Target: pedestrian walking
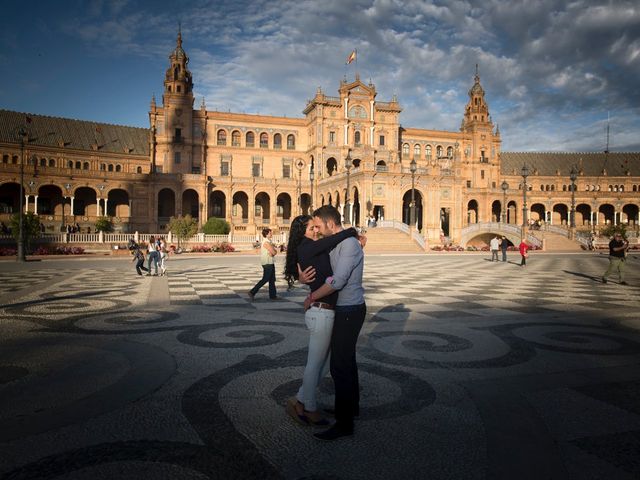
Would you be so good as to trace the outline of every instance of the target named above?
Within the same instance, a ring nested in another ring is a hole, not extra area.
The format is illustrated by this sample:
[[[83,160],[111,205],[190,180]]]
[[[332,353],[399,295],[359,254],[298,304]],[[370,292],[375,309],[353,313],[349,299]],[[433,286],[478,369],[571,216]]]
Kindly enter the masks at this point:
[[[492,256],[491,261],[499,261],[498,256],[499,247],[500,243],[498,236],[494,236],[490,241],[490,249]]]
[[[331,350],[330,369],[335,387],[335,424],[325,431],[313,435],[320,440],[330,441],[354,434],[354,418],[359,415],[359,403],[360,399],[358,369],[356,359],[356,343],[366,315],[366,307],[362,282],[364,262],[364,256],[360,243],[354,238],[347,238],[337,245],[330,253],[330,261],[333,274],[317,289],[311,292],[305,301],[305,308],[309,308],[318,299],[337,291],[339,292],[335,312],[335,318],[330,345]],[[338,233],[343,230],[340,214],[336,208],[330,205],[324,205],[315,211],[313,220],[318,233],[325,237]],[[303,282],[309,283],[306,274]]]
[[[143,271],[149,272],[149,269],[144,266],[145,257],[144,254],[137,245],[132,249],[133,257],[132,261],[136,261],[135,267],[138,275],[141,276],[143,275],[142,272]]]
[[[309,338],[307,360],[304,372],[302,385],[295,396],[287,401],[286,412],[301,424],[313,426],[329,426],[329,422],[318,411],[316,395],[318,385],[329,371],[330,345],[335,315],[334,311],[339,292],[335,291],[328,295],[315,300],[305,312],[305,323],[309,331]],[[349,236],[358,236],[357,231],[352,228],[318,240],[312,217],[307,215],[300,215],[292,221],[289,235],[284,273],[288,282],[293,283],[298,279],[298,266],[304,270],[311,268],[316,272],[315,279],[310,285],[311,290],[319,289],[332,274],[329,251]]]
[[[159,259],[161,276],[166,276],[168,257],[169,259],[167,245],[164,237],[160,237],[159,242]]]
[[[521,262],[520,266],[522,267],[526,267],[526,260],[528,257],[528,251],[530,248],[525,239],[522,239],[521,243],[519,245],[519,251],[521,255]]]
[[[148,269],[147,276],[151,276],[151,266],[153,262],[155,269],[155,276],[159,275],[158,274],[158,262],[159,258],[158,254],[156,241],[154,236],[151,236],[149,240],[148,246],[147,251],[148,249]]]
[[[272,242],[272,230],[268,228],[264,228],[262,231],[263,238],[260,251],[260,257],[263,270],[263,274],[262,278],[248,293],[250,300],[253,301],[258,291],[268,282],[269,293],[269,297],[272,301],[277,299],[275,267],[274,258],[277,253],[277,249]]]
[[[500,243],[500,246],[502,254],[502,262],[507,262],[507,256],[508,246],[509,242],[505,236],[503,236]]]
[[[609,243],[609,265],[602,277],[602,282],[607,284],[607,277],[615,271],[618,273],[619,281],[621,285],[627,285],[625,278],[625,271],[626,255],[629,245],[628,240],[624,239],[621,233],[615,233],[614,236]]]

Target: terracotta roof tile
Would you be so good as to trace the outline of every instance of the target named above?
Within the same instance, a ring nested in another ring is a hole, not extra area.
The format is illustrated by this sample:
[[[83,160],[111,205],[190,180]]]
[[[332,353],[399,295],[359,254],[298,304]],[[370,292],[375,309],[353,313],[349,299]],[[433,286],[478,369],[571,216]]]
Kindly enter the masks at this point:
[[[549,176],[562,175],[567,176],[573,164],[586,176],[602,176],[606,170],[606,176],[640,176],[640,152],[618,152],[605,154],[601,152],[578,153],[548,152],[541,153],[537,152],[501,152],[501,174],[506,175],[520,175],[522,167],[526,162],[532,175]]]
[[[48,116],[4,110],[0,110],[0,142],[10,143],[19,142],[18,130],[22,127],[26,127],[28,131],[31,145],[61,147],[78,150],[87,150],[122,154],[126,153],[149,156],[149,130],[144,128],[124,126]]]

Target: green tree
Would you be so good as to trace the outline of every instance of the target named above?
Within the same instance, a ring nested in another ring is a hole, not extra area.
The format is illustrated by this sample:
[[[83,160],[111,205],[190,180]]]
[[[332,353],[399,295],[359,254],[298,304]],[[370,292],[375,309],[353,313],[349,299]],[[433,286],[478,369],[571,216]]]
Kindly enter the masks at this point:
[[[29,250],[31,239],[40,236],[40,218],[32,212],[23,213],[23,223],[24,237],[26,249],[25,252]],[[19,240],[19,213],[17,213],[12,215],[10,220],[12,236],[16,239],[17,244]]]
[[[620,233],[625,240],[627,237],[627,226],[621,223],[617,225],[609,224],[605,226],[600,229],[600,235],[606,237],[613,237],[615,233]]]
[[[102,216],[97,219],[95,223],[95,228],[97,232],[102,231],[107,233],[113,231],[113,224],[109,217]]]
[[[214,235],[228,234],[230,230],[230,224],[223,219],[214,217],[210,217],[203,227],[203,231],[205,234]]]
[[[190,237],[196,234],[198,230],[198,225],[197,220],[191,217],[191,215],[185,215],[187,216],[171,217],[171,218],[167,229],[177,236],[178,240],[178,248],[180,247],[180,243],[185,239]]]

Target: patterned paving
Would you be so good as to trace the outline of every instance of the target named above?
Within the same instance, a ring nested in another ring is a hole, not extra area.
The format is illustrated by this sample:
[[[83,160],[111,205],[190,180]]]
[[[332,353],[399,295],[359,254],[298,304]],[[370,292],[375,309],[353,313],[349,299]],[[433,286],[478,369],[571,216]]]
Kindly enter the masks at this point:
[[[628,286],[597,281],[607,265],[607,258],[591,255],[533,255],[526,269],[513,263],[492,263],[477,255],[366,257],[365,280],[368,314],[358,346],[361,389],[361,412],[354,437],[320,447],[311,431],[293,422],[284,412],[283,402],[298,389],[306,358],[308,337],[300,308],[306,292],[301,286],[288,293],[284,281],[278,279],[279,301],[268,301],[266,287],[251,304],[245,294],[261,276],[256,257],[231,257],[173,260],[167,277],[137,277],[129,262],[92,263],[74,268],[47,268],[0,273],[5,291],[0,314],[0,479],[216,479],[287,479],[320,478],[364,480],[397,478],[466,479],[556,478],[561,479],[639,479],[640,413],[637,400],[640,389],[640,262],[632,258],[628,266]],[[320,387],[319,403],[331,406],[334,386],[328,377]]]
[[[401,260],[377,260],[373,266],[366,264],[365,275],[366,302],[370,312],[383,310],[387,317],[390,312],[412,311],[424,319],[469,316],[474,317],[527,314],[546,314],[565,311],[570,304],[572,313],[631,309],[638,306],[637,296],[632,298],[633,287],[618,285],[615,278],[605,285],[598,282],[606,263],[600,261],[601,269],[596,269],[591,261],[586,269],[573,259],[553,256],[540,256],[523,269],[514,263],[490,262],[481,257],[475,257],[475,262],[470,264],[468,257],[452,257],[431,258],[426,269],[425,262],[418,257],[405,257]],[[257,294],[255,302],[249,302],[246,293],[260,279],[261,271],[259,265],[245,263],[231,266],[214,266],[198,269],[176,268],[168,278],[171,303],[175,305],[209,305],[219,307],[248,307],[260,310],[300,310],[306,294],[306,288],[298,285],[291,291],[287,291],[286,284],[278,273],[277,285],[279,301],[269,301],[266,286]],[[277,272],[282,272],[282,266],[278,264]]]

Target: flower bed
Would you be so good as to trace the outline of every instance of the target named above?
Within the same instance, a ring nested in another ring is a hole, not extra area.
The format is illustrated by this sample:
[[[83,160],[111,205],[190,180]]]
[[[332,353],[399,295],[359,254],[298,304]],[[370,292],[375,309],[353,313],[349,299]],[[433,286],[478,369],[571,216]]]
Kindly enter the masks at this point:
[[[190,248],[190,253],[207,253],[214,252],[227,253],[236,251],[233,245],[227,242],[218,242],[211,245],[196,245]]]
[[[53,248],[49,247],[39,246],[33,253],[33,255],[77,255],[84,254],[85,252],[84,248],[76,246],[73,247],[69,246],[60,246]]]

